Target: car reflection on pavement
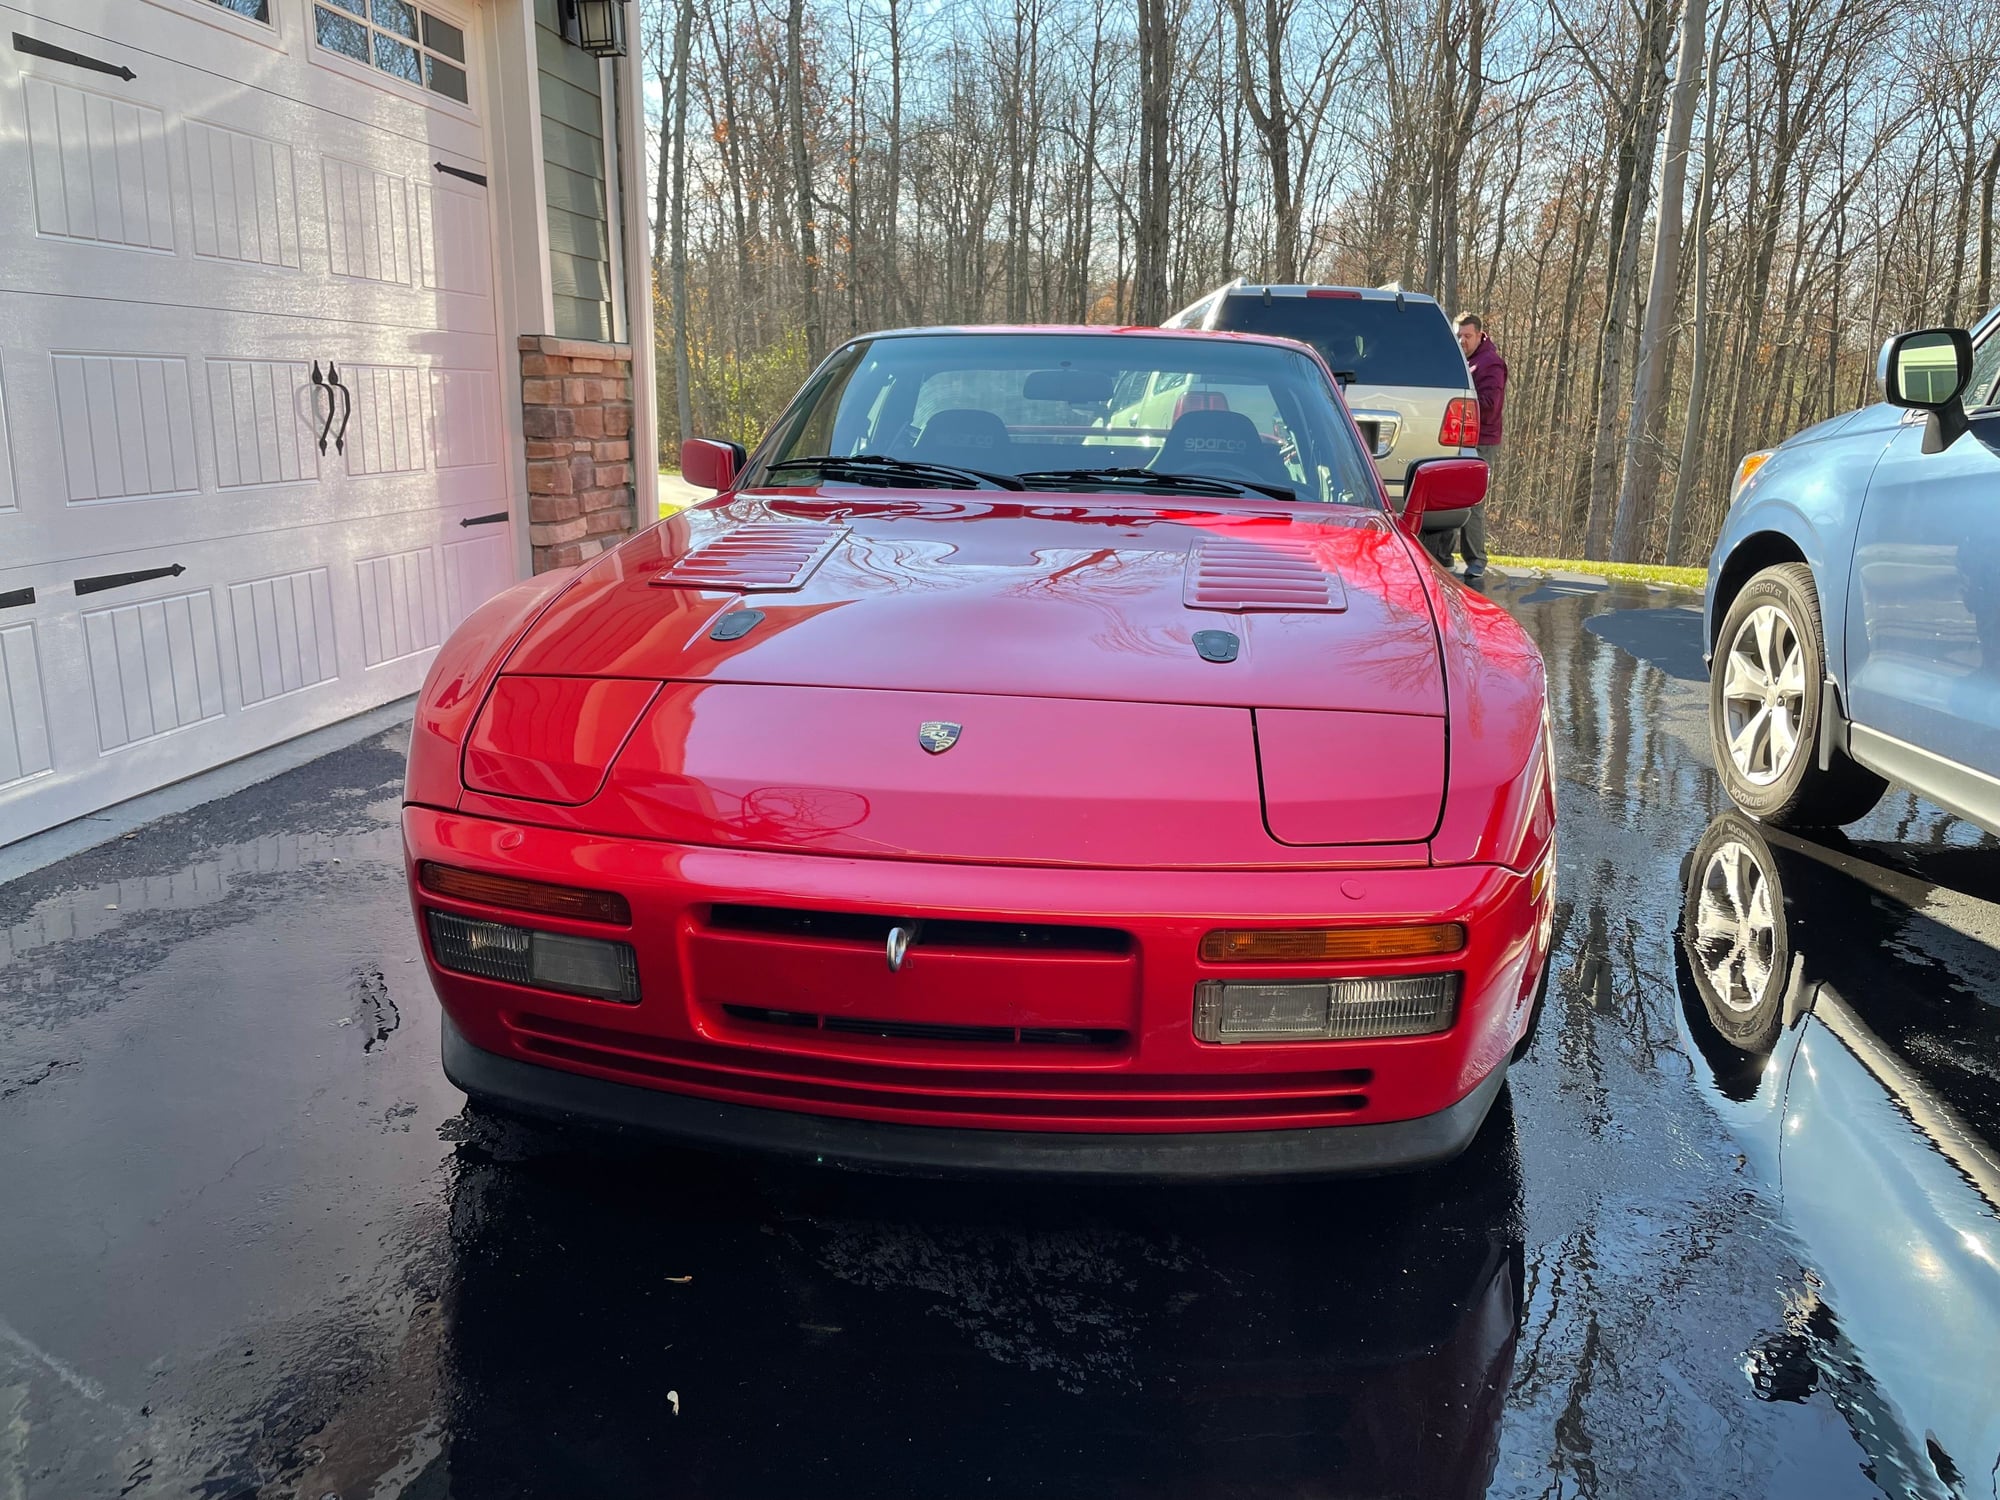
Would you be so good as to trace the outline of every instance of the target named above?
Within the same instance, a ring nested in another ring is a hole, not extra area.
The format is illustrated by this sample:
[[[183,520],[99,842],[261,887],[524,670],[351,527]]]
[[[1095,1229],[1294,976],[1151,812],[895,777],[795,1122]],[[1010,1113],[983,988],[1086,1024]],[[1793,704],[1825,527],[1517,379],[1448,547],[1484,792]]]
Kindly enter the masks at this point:
[[[1716,1102],[1757,1171],[1777,1189],[1810,1269],[1774,1331],[1746,1352],[1746,1369],[1760,1397],[1797,1400],[1824,1384],[1891,1493],[1993,1496],[2000,1477],[2000,950],[2000,909],[1990,888],[1999,870],[1990,851],[1946,851],[1928,856],[1805,841],[1728,812],[1710,824],[1687,858],[1681,942],[1682,1016],[1710,1075]],[[1876,862],[1915,860],[1918,873]]]
[[[734,1164],[486,1120],[459,1145],[452,1217],[457,1288],[447,1301],[452,1494],[651,1494],[667,1472],[707,1495],[1065,1493],[1159,1497],[1346,1493],[1442,1499],[1485,1495],[1494,1472],[1524,1303],[1521,1186],[1512,1111],[1505,1098],[1462,1159],[1420,1179],[1255,1190],[1000,1188],[739,1170]]]

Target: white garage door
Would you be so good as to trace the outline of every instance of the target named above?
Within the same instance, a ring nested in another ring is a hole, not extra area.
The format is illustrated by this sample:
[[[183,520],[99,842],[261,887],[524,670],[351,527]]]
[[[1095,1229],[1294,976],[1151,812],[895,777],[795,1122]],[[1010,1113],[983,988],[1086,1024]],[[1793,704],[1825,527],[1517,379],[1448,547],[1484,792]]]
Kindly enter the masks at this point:
[[[413,691],[448,629],[512,576],[480,73],[480,14],[448,0],[41,0],[0,10],[0,342],[0,844]]]

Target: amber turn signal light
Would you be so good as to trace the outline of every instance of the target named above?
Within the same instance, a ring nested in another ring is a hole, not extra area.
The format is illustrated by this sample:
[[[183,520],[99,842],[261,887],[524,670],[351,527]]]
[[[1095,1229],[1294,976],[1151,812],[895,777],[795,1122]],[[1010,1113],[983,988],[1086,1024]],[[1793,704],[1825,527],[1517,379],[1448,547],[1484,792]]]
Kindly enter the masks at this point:
[[[1207,962],[1309,962],[1455,954],[1465,946],[1466,930],[1461,923],[1432,925],[1361,928],[1220,931],[1207,934],[1201,942],[1200,957]]]
[[[424,860],[418,866],[418,883],[426,890],[449,897],[517,910],[585,921],[629,925],[632,917],[627,899],[618,894],[572,888],[456,868]]]

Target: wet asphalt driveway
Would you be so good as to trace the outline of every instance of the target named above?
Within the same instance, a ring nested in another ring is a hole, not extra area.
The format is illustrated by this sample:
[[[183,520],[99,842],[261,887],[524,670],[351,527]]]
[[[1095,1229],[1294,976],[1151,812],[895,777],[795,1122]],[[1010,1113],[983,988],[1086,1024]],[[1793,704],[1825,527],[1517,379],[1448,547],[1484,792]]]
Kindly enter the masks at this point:
[[[1684,595],[1519,580],[1498,590],[1540,640],[1554,684],[1563,777],[1557,979],[1541,1036],[1472,1152],[1447,1170],[1394,1181],[1246,1191],[995,1189],[848,1179],[477,1122],[437,1069],[437,1023],[403,893],[395,826],[401,736],[383,736],[0,889],[0,1500],[138,1497],[1113,1496],[1993,1496],[2000,1447],[2000,848],[1902,793],[1833,845],[1783,839],[1730,819],[1708,767],[1697,623]],[[1749,960],[1786,975],[1789,1027],[1770,1058],[1733,1047],[1710,1023],[1695,976]],[[1763,924],[1743,954],[1678,941],[1687,882],[1724,894],[1764,889]]]

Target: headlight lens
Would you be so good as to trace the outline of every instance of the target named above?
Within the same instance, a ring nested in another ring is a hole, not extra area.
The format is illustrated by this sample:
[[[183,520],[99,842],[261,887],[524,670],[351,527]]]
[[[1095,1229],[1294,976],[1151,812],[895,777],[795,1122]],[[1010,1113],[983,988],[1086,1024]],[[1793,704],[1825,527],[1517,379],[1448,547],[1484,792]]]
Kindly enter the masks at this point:
[[[1199,1040],[1220,1043],[1350,1040],[1435,1034],[1449,1029],[1455,1018],[1460,979],[1457,974],[1270,983],[1206,981],[1195,986],[1194,1029]]]
[[[1758,450],[1747,455],[1740,461],[1731,486],[1730,497],[1732,502],[1755,474],[1773,455],[1776,450]]]

